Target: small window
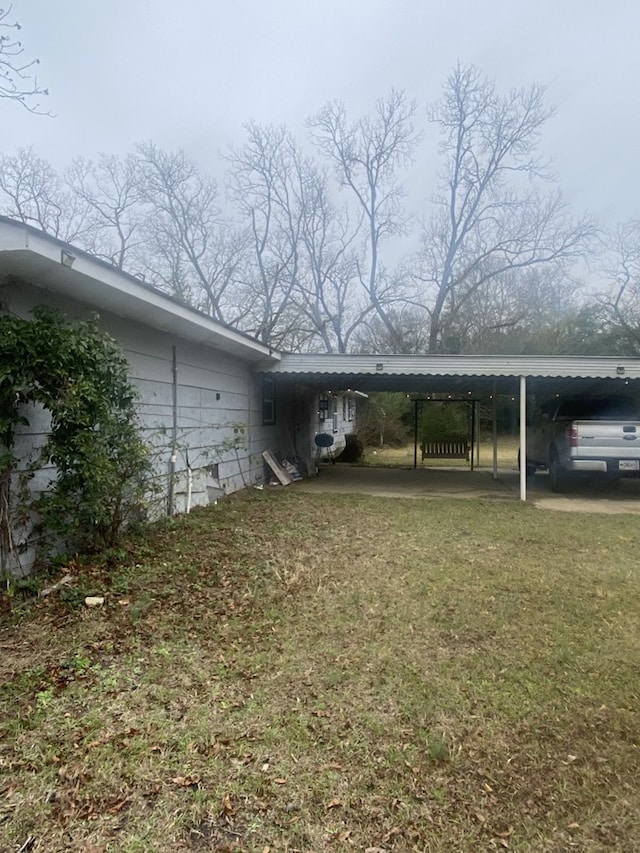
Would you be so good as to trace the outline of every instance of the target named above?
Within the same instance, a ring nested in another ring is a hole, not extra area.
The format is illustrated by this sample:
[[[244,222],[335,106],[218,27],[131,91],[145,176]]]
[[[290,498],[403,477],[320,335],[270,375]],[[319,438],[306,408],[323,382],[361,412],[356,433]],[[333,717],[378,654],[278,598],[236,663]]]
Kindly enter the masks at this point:
[[[264,376],[262,390],[262,407],[263,425],[273,425],[276,421],[275,394],[275,379],[270,377]]]
[[[319,398],[318,416],[320,421],[324,421],[325,419],[329,418],[329,400],[327,396],[321,395]]]

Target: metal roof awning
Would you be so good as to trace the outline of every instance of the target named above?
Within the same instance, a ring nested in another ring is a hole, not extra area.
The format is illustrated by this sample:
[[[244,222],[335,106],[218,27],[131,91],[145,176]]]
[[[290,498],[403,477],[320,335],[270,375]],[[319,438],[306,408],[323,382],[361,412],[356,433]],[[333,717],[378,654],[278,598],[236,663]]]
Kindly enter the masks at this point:
[[[403,391],[409,393],[491,393],[495,387],[498,393],[518,393],[520,376],[528,379],[530,391],[550,392],[571,380],[572,388],[586,392],[610,390],[614,379],[620,390],[631,383],[640,385],[640,358],[605,356],[512,356],[490,355],[375,355],[283,354],[279,363],[257,368],[286,381],[295,381],[319,388],[349,389],[354,388],[366,392],[383,391]]]
[[[422,355],[384,355],[284,354],[277,365],[264,364],[256,368],[285,381],[297,382],[319,389],[357,389],[363,392],[400,391],[427,396],[441,392],[458,395],[492,395],[495,403],[497,394],[510,394],[519,404],[520,454],[525,456],[527,400],[529,394],[551,395],[558,392],[600,395],[627,390],[636,393],[640,391],[640,358],[605,356],[592,357],[582,356]],[[520,499],[526,500],[526,466],[522,466],[520,473]],[[494,478],[497,473],[494,415]]]

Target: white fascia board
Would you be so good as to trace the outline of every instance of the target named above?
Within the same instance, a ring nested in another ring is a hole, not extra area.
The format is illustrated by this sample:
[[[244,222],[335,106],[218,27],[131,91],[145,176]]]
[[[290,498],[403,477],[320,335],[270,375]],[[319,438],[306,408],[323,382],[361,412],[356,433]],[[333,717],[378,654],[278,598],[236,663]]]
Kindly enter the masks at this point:
[[[534,356],[470,355],[383,355],[379,356],[348,355],[284,354],[278,364],[266,369],[273,373],[296,375],[314,375],[318,380],[324,375],[333,377],[382,376],[499,377],[503,378],[523,376],[549,378],[609,378],[640,379],[640,358],[611,356]]]
[[[8,274],[23,278],[38,287],[78,300],[97,310],[107,310],[119,316],[228,352],[253,363],[264,361],[270,365],[280,360],[280,353],[253,339],[218,323],[213,319],[170,298],[156,289],[88,254],[23,224],[3,219],[0,223],[0,274]],[[63,264],[63,255],[74,258],[71,267]]]

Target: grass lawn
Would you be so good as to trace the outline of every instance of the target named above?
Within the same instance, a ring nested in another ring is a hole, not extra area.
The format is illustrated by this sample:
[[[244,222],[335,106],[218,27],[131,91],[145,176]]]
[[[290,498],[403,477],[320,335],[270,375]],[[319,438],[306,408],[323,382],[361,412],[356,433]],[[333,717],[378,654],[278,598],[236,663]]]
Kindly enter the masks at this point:
[[[364,464],[372,466],[396,466],[413,467],[414,459],[414,447],[412,443],[402,447],[367,447],[365,451]],[[499,436],[497,444],[498,468],[516,468],[519,445],[519,437],[511,436]],[[469,464],[466,460],[454,459],[428,459],[422,462],[419,447],[418,450],[418,467],[453,467],[468,468]],[[491,438],[481,438],[480,445],[479,462],[475,461],[476,467],[489,468],[493,466],[493,446]]]
[[[0,630],[0,851],[9,851],[281,851],[554,851],[640,851],[640,579],[636,517],[558,514],[502,502],[391,499],[301,494],[294,487],[231,499],[157,529],[101,564],[70,567],[76,582],[34,602],[6,599]],[[88,594],[105,594],[105,606],[89,609],[82,602]]]

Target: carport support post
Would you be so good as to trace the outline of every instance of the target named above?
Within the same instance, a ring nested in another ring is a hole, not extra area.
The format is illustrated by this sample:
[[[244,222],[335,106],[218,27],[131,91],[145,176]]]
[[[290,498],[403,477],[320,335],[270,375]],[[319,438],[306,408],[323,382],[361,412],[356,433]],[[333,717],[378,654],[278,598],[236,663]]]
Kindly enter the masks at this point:
[[[470,433],[471,443],[470,469],[473,473],[474,469],[475,445],[476,421],[476,409],[475,400],[473,400],[471,404],[471,418]]]
[[[474,405],[476,413],[475,421],[476,427],[475,442],[476,440],[476,466],[480,468],[480,438],[481,440],[480,431],[480,409],[478,400],[474,400]]]
[[[520,497],[521,501],[526,501],[526,401],[527,397],[526,380],[526,376],[520,376]]]
[[[414,402],[414,466],[413,464],[414,470],[417,469],[417,462],[418,440],[418,416],[419,400],[415,399]]]
[[[497,470],[498,466],[497,443],[497,410],[496,387],[496,383],[495,380],[493,384],[492,405],[492,431],[493,453],[493,479],[498,480],[498,474]]]

